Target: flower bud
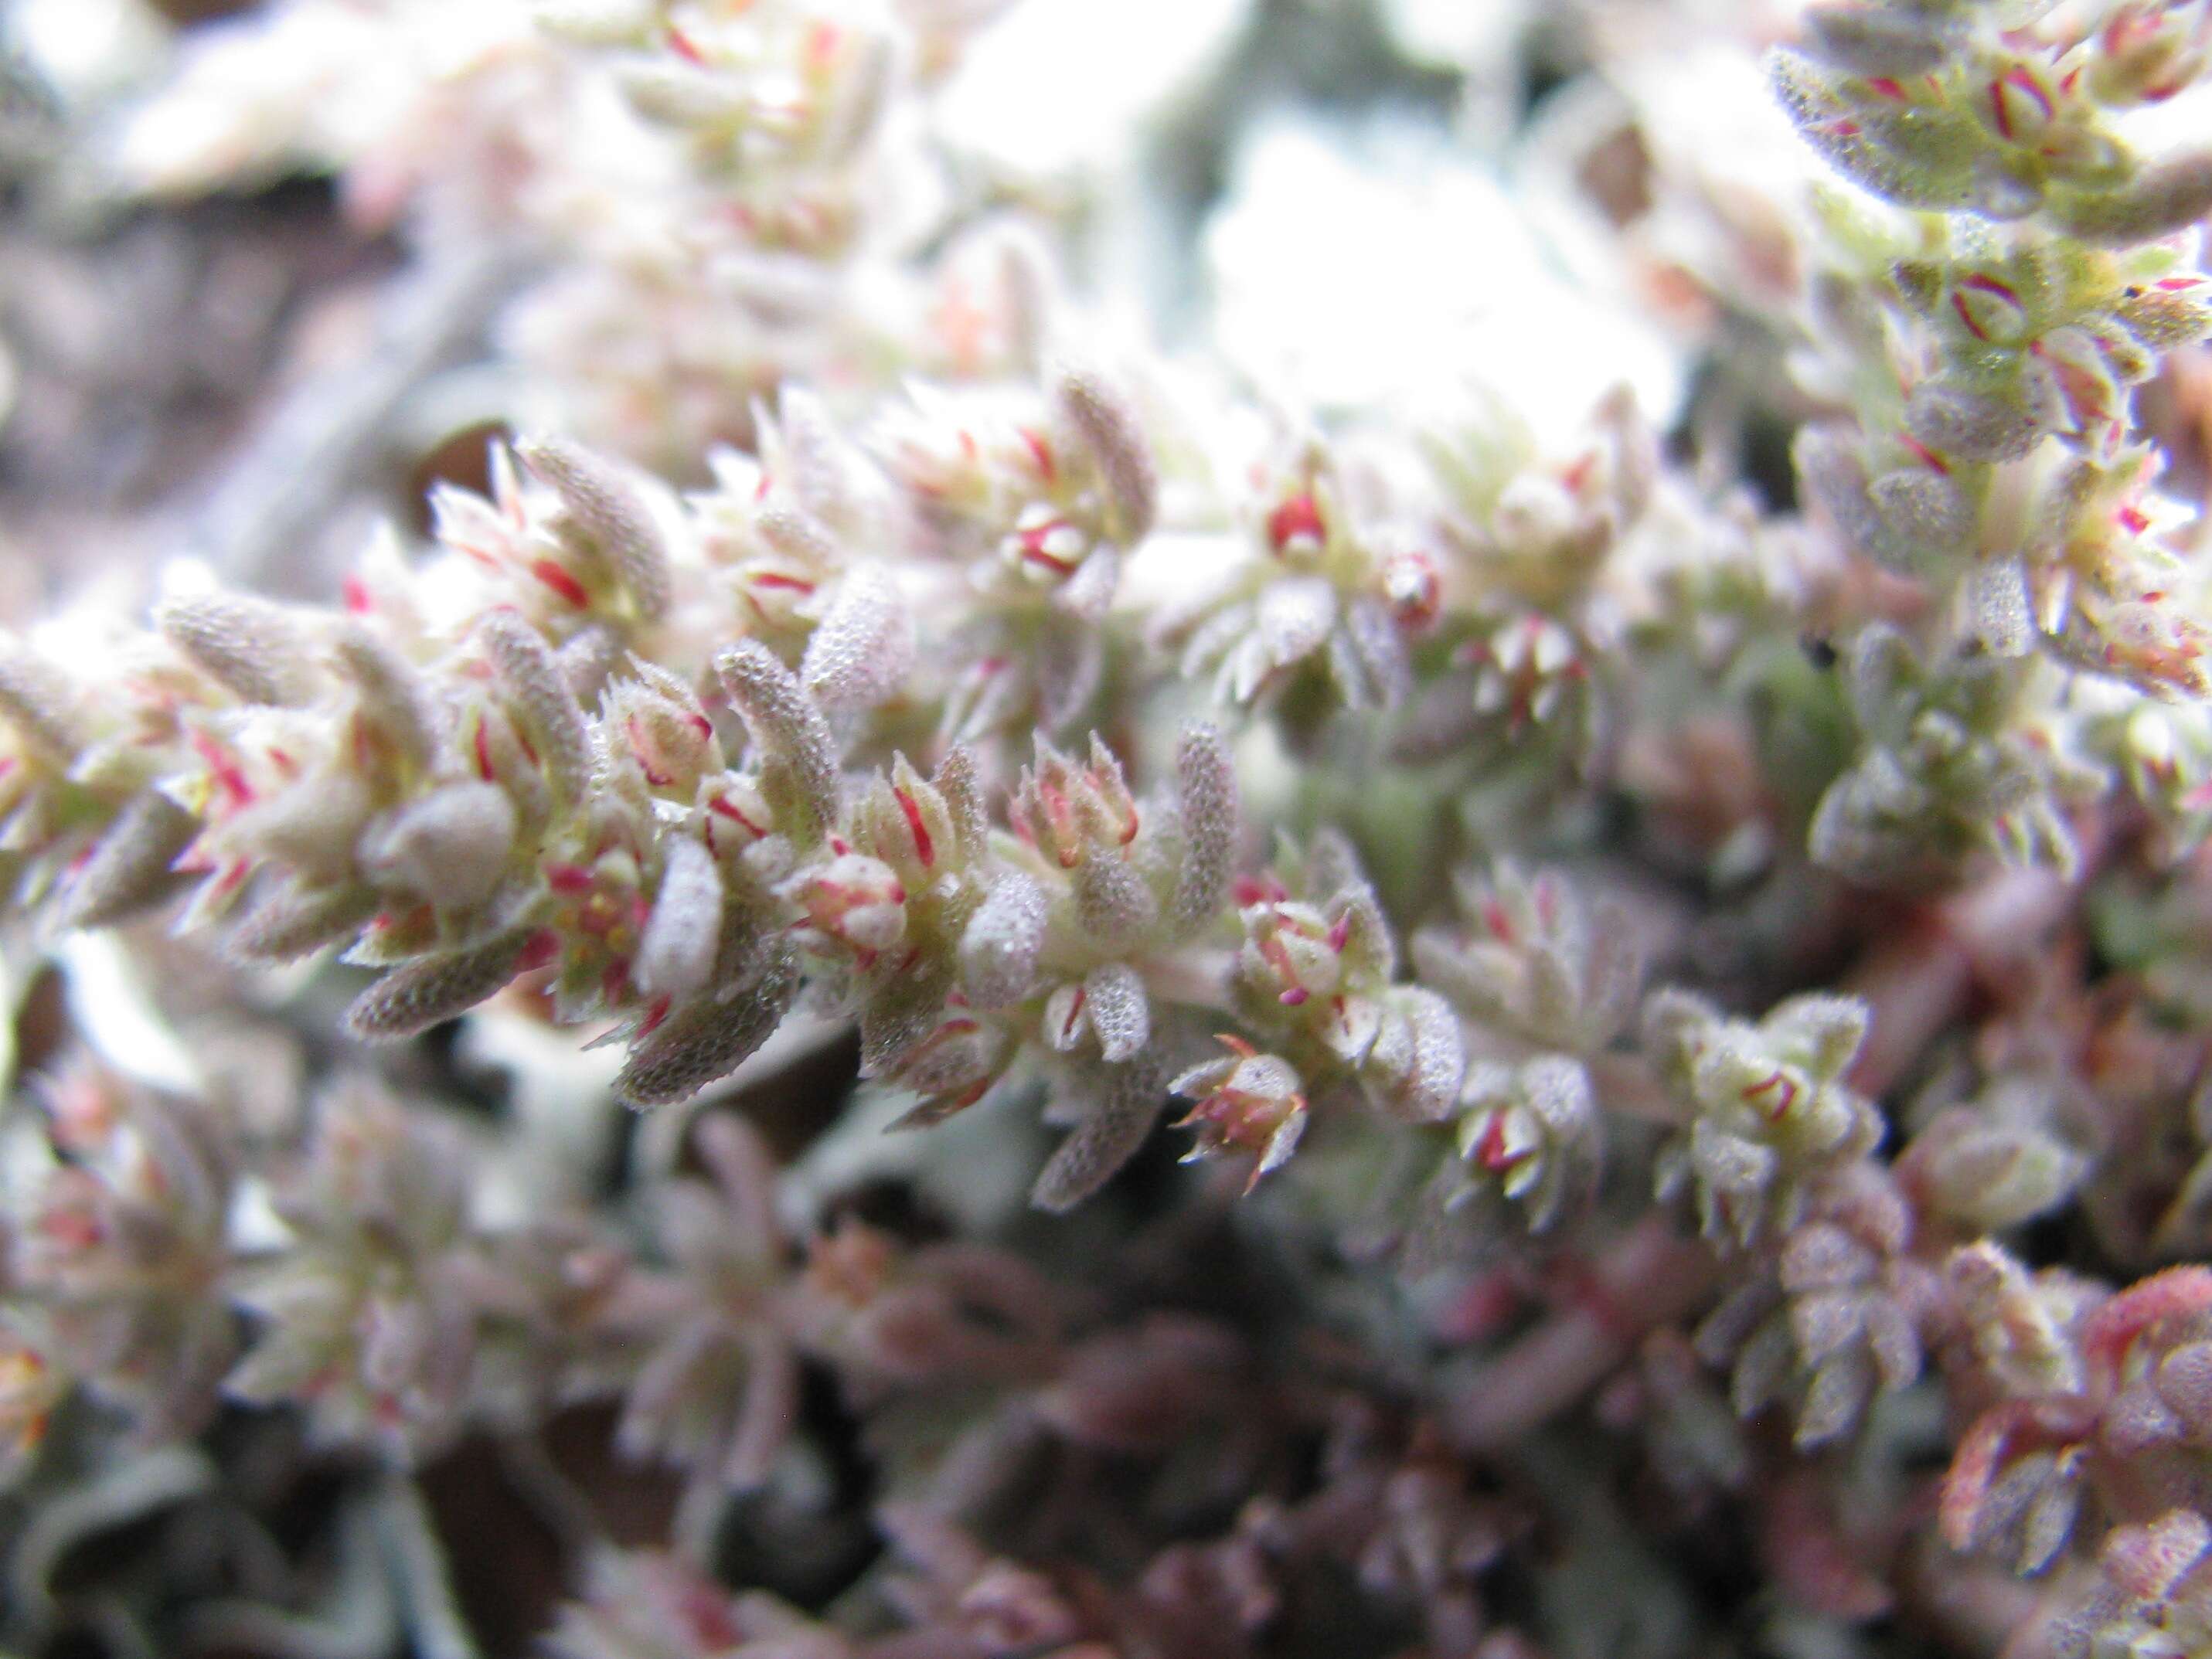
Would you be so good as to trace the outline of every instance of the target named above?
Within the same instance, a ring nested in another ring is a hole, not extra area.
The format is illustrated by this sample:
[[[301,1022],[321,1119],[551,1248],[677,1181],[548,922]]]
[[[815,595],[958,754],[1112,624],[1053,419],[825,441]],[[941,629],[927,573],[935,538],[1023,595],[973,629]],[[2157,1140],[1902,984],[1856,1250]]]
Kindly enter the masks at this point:
[[[2205,28],[2200,15],[2192,20],[2185,8],[2135,1],[2111,10],[2096,38],[2098,49],[2087,65],[2087,88],[2098,103],[2114,108],[2163,101],[2203,74]]]
[[[1992,76],[1972,106],[1991,132],[2005,143],[2033,149],[2041,143],[2057,116],[2057,94],[2039,70],[2025,61],[2014,60]]]
[[[604,720],[617,732],[649,787],[683,799],[695,795],[703,775],[721,769],[722,755],[712,723],[688,684],[657,665],[633,658],[629,675],[615,683],[606,695]]]
[[[865,964],[905,937],[907,894],[896,872],[884,860],[849,851],[838,854],[823,866],[796,877],[786,890],[805,912],[806,921],[819,938],[845,945]]]
[[[1978,343],[2003,346],[2017,345],[2027,337],[2033,321],[2020,293],[2012,284],[1990,272],[1969,270],[1954,275],[1949,288],[1949,304],[1956,321]]]
[[[945,801],[934,786],[923,779],[902,754],[895,755],[890,779],[877,778],[854,807],[852,819],[855,839],[890,862],[908,884],[925,885],[972,855],[974,848],[957,838]]]
[[[1139,815],[1117,761],[1093,734],[1090,766],[1082,768],[1041,737],[1037,737],[1035,763],[1023,770],[1008,805],[1015,830],[1063,868],[1073,870],[1093,853],[1116,853],[1135,841],[1139,827]]]
[[[1544,1056],[1516,1068],[1489,1064],[1473,1068],[1467,1076],[1455,1138],[1460,1157],[1479,1182],[1493,1182],[1504,1198],[1526,1204],[1529,1230],[1540,1232],[1556,1222],[1565,1202],[1595,1187],[1600,1121],[1583,1066],[1561,1056]]]

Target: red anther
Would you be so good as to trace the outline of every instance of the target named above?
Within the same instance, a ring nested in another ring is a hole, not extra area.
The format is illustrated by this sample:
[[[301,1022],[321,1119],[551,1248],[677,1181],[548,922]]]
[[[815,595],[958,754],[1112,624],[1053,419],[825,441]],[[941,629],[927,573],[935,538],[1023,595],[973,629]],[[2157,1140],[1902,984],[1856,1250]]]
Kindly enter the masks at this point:
[[[1780,1090],[1772,1108],[1759,1103],[1758,1109],[1771,1121],[1778,1121],[1794,1105],[1798,1092],[1796,1084],[1778,1068],[1758,1083],[1747,1086],[1741,1091],[1742,1098],[1750,1103],[1759,1103],[1771,1091]]]
[[[1522,1158],[1509,1153],[1506,1147],[1504,1114],[1493,1113],[1474,1151],[1477,1161],[1483,1169],[1492,1173],[1500,1173],[1509,1169]]]
[[[1905,96],[1905,89],[1895,79],[1887,76],[1869,77],[1867,83],[1869,87],[1881,95],[1894,100],[1903,100]]]
[[[1482,920],[1486,927],[1494,937],[1510,945],[1518,942],[1517,929],[1504,904],[1495,898],[1486,899],[1482,906]]]
[[[374,598],[366,582],[356,574],[349,574],[342,579],[341,592],[345,610],[356,614],[368,614],[374,609]]]
[[[677,55],[695,67],[706,68],[706,59],[697,46],[682,28],[671,27],[667,33],[668,44]]]
[[[918,860],[926,869],[933,866],[933,844],[918,804],[907,790],[895,787],[893,792],[905,817],[915,843]]]
[[[1348,913],[1331,925],[1326,936],[1329,948],[1334,951],[1341,952],[1346,947],[1349,936],[1351,918]]]
[[[1910,433],[1900,432],[1896,434],[1897,441],[1925,465],[1939,473],[1948,476],[1950,470],[1948,464],[1942,456],[1921,442]]]
[[[2115,514],[2116,520],[2131,533],[2140,535],[2150,526],[2150,519],[2137,507],[2130,505],[2122,507]]]
[[[1302,492],[1279,505],[1267,520],[1267,532],[1273,549],[1280,554],[1294,538],[1310,538],[1316,541],[1325,541],[1328,529],[1319,507],[1310,492]]]
[[[751,586],[807,593],[814,592],[817,586],[814,582],[790,574],[770,571],[750,574],[745,579]]]
[[[195,731],[191,733],[190,740],[217,784],[230,799],[232,805],[242,807],[255,799],[256,793],[235,759],[204,732]]]
[[[582,866],[571,863],[553,863],[544,867],[548,885],[554,892],[566,896],[579,896],[591,892],[596,884],[592,873]]]
[[[710,812],[733,821],[757,839],[763,838],[768,832],[763,827],[753,822],[725,794],[719,794],[710,799],[708,807]]]
[[[574,608],[581,610],[589,608],[590,599],[586,591],[573,574],[552,559],[542,557],[532,562],[527,568],[532,574]]]
[[[1073,829],[1073,816],[1065,794],[1048,781],[1039,779],[1036,792],[1056,836],[1064,841],[1071,839]],[[1072,848],[1062,852],[1060,862],[1070,868],[1078,860]]]
[[[1279,902],[1287,898],[1287,891],[1278,880],[1271,876],[1238,878],[1233,887],[1234,898],[1240,908],[1248,908],[1255,904]]]
[[[487,719],[480,718],[477,723],[472,736],[472,749],[477,769],[482,780],[488,782],[495,779],[495,769],[489,747]]]
[[[629,743],[647,782],[655,787],[665,787],[674,781],[673,775],[659,770],[646,759],[647,745],[636,716],[632,715],[625,722],[625,730]]]
[[[1018,428],[1018,434],[1029,451],[1042,478],[1049,484],[1056,480],[1056,464],[1050,447],[1042,436],[1030,427]]]
[[[1044,546],[1045,540],[1053,532],[1066,526],[1066,521],[1061,519],[1054,519],[1018,532],[1018,538],[1021,549],[1021,556],[1024,561],[1042,566],[1063,575],[1072,573],[1076,562],[1049,552]]]
[[[1071,1040],[1078,1020],[1087,1000],[1087,992],[1083,987],[1078,987],[1075,995],[1071,1000],[1067,1015],[1064,1022],[1060,1036],[1063,1041]]]
[[[649,1034],[665,1020],[672,1004],[672,997],[665,993],[653,1001],[635,1035],[641,1036]]]
[[[2048,122],[2055,113],[2051,96],[2034,76],[2023,67],[2014,65],[1990,84],[1989,91],[1995,124],[2002,137],[2009,142],[2014,138],[2008,101],[2004,89],[2008,87],[2023,93],[2035,103],[2044,121]]]
[[[561,941],[558,933],[551,928],[541,928],[533,932],[526,940],[519,960],[519,971],[527,972],[544,967],[556,959],[560,951]]]
[[[1998,278],[1979,272],[1972,272],[1959,279],[1953,295],[1954,307],[1962,321],[1977,337],[1986,340],[1988,336],[1972,314],[1961,289],[1989,295],[2025,313],[2025,307],[2015,289]]]

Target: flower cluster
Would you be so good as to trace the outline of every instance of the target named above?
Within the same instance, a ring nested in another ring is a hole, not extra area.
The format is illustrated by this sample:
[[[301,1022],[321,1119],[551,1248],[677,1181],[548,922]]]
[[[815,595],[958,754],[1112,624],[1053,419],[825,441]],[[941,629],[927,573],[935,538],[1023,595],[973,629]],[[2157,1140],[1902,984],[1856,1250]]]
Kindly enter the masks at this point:
[[[2157,137],[2212,91],[2212,8],[2201,0],[1820,0],[1765,59],[1771,154],[1722,154],[1647,53],[1652,19],[1745,78],[1768,26],[1683,1],[1584,7],[1448,74],[1470,123],[1542,64],[1573,82],[1517,122],[1491,283],[1531,356],[1436,325],[1432,382],[1367,406],[1311,397],[1200,270],[1176,350],[1114,297],[1124,259],[1200,210],[1111,167],[1030,171],[961,135],[961,87],[1051,0],[279,0],[179,42],[95,161],[119,190],[173,199],[301,165],[337,170],[343,211],[415,253],[501,270],[475,370],[370,422],[381,454],[459,407],[468,434],[416,459],[423,514],[343,541],[327,585],[179,558],[138,619],[98,591],[0,634],[0,1646],[26,1651],[506,1652],[539,1638],[566,1659],[1242,1659],[1325,1652],[1475,1659],[1736,1651],[2180,1655],[2212,1634],[2212,597],[2203,554],[2212,152]],[[1288,26],[1269,13],[1145,142],[1258,195],[1254,88],[1304,85],[1298,40],[1434,98],[1362,7]],[[506,1612],[490,1565],[542,1535],[560,1560]],[[1310,202],[1283,257],[1322,267],[1355,236]],[[1055,61],[1024,84],[1076,126],[1087,72]]]

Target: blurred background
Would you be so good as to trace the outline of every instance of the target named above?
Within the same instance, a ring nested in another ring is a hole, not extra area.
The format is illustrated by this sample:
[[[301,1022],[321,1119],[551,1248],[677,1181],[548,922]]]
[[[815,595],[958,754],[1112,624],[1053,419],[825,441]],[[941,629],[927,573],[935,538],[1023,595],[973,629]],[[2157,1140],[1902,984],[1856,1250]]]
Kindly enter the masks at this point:
[[[532,18],[514,0],[324,0],[266,7],[231,0],[0,0],[0,617],[19,617],[91,584],[131,583],[172,554],[204,558],[233,580],[324,595],[375,517],[416,522],[428,482],[481,470],[483,435],[519,417],[592,428],[562,352],[622,356],[626,343],[568,320],[547,282],[621,262],[544,211],[459,201],[438,123],[477,125],[454,143],[507,142],[484,126],[561,118],[561,91],[521,58]],[[978,35],[933,99],[937,152],[949,158],[936,207],[888,234],[892,259],[927,256],[979,209],[1012,203],[1051,231],[1081,286],[1123,307],[1129,328],[1177,348],[1205,344],[1285,399],[1351,407],[1468,362],[1580,414],[1601,375],[1626,377],[1655,416],[1680,424],[1718,319],[1680,241],[1681,208],[1655,195],[1647,118],[1656,88],[1701,88],[1688,154],[1755,176],[1801,161],[1765,106],[1748,50],[1786,25],[1790,5],[1687,0],[1538,5],[1490,0],[1023,0]],[[701,473],[702,443],[620,442],[678,477]],[[1617,232],[1640,219],[1659,228],[1652,268],[1624,264]],[[726,373],[734,406],[788,369],[770,362]],[[1671,77],[1641,74],[1657,52],[1677,58]],[[1569,332],[1595,349],[1556,351]]]

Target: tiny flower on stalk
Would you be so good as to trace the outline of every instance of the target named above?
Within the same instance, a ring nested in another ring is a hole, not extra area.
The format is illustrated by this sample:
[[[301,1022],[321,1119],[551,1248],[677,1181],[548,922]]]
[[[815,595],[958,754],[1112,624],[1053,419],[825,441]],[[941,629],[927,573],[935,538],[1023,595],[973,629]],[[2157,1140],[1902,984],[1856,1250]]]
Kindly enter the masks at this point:
[[[1196,1128],[1198,1141],[1182,1161],[1189,1162],[1228,1150],[1256,1154],[1258,1160],[1245,1186],[1248,1192],[1266,1175],[1289,1160],[1305,1129],[1309,1106],[1295,1068],[1278,1056],[1260,1053],[1242,1039],[1224,1033],[1218,1039],[1231,1051],[1227,1056],[1203,1063],[1181,1074],[1169,1085],[1171,1094],[1198,1103],[1175,1127]]]

